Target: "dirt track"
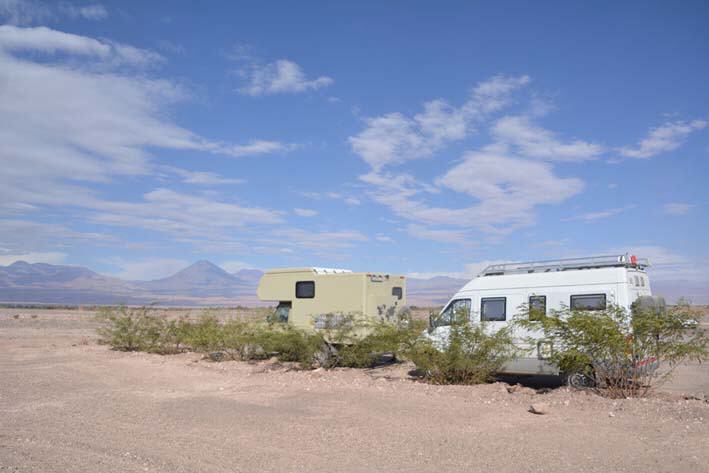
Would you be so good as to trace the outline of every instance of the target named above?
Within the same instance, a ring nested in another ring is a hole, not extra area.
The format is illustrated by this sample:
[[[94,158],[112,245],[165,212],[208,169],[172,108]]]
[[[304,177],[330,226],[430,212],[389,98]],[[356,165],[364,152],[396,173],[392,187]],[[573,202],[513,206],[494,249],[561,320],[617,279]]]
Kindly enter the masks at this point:
[[[401,366],[367,371],[348,370],[297,372],[273,364],[209,363],[192,354],[169,357],[113,352],[94,343],[93,322],[82,314],[2,309],[0,319],[0,471],[87,472],[245,472],[432,471],[523,472],[527,471],[656,472],[707,472],[709,463],[709,402],[684,399],[676,394],[664,394],[650,400],[609,400],[560,388],[546,394],[534,394],[527,389],[509,394],[504,383],[473,387],[440,387],[411,382]],[[706,367],[690,367],[680,373],[698,397],[709,393]],[[526,412],[532,402],[545,402],[551,407],[548,415],[540,416]]]

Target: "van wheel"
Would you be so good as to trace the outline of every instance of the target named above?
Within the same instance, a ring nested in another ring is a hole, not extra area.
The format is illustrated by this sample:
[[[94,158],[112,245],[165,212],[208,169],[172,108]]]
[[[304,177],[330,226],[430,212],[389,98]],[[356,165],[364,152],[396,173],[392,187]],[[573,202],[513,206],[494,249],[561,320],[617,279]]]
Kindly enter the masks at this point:
[[[562,374],[562,381],[564,385],[577,389],[587,389],[595,387],[596,385],[595,381],[592,376],[583,373],[577,372],[572,373],[566,373]]]

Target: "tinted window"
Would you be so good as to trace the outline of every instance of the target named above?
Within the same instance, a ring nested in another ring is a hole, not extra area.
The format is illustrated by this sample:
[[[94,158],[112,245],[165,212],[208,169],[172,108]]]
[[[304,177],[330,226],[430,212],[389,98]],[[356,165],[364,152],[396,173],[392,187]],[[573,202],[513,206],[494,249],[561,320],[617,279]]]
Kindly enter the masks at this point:
[[[295,286],[296,298],[315,298],[315,285],[314,281],[298,281]]]
[[[506,297],[497,297],[495,298],[485,298],[481,299],[481,321],[506,321]]]
[[[539,320],[543,318],[546,314],[546,296],[529,296],[529,320]]]
[[[641,287],[645,287],[645,279],[644,277],[640,277],[640,282]]]
[[[403,291],[402,287],[393,287],[392,290],[392,295],[396,297],[397,297],[397,299],[401,300],[403,296]]]
[[[471,307],[471,299],[458,299],[450,302],[446,308],[442,312],[434,324],[436,326],[447,326],[451,324],[456,315],[469,319]]]
[[[640,286],[640,280],[638,276],[637,275],[635,276],[634,277],[635,286],[638,287]]]
[[[604,310],[606,307],[606,294],[592,294],[590,295],[571,295],[571,309],[576,310]]]

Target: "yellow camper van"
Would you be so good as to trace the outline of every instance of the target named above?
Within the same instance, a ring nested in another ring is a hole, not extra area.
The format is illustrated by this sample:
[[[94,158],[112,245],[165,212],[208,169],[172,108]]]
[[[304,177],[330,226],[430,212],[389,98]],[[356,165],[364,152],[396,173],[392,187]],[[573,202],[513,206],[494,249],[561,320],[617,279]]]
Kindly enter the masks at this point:
[[[277,319],[303,329],[318,328],[318,320],[328,314],[356,314],[370,320],[389,320],[394,321],[398,313],[406,305],[406,292],[405,277],[400,275],[361,273],[342,269],[318,268],[283,268],[266,271],[260,280],[257,293],[260,300],[278,302],[275,315]]]

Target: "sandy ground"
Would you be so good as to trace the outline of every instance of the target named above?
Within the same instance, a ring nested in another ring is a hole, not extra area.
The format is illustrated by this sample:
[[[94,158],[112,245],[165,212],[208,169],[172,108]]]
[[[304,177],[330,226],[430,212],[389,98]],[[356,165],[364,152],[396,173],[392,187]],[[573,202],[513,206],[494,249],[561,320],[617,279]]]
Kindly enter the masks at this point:
[[[294,371],[274,363],[209,363],[194,354],[167,356],[114,352],[96,344],[91,314],[74,312],[1,309],[0,314],[0,472],[340,472],[528,472],[709,472],[709,403],[679,395],[680,390],[701,398],[709,394],[709,373],[704,366],[684,366],[668,391],[646,400],[609,400],[559,387],[541,395],[528,387],[510,393],[504,383],[473,387],[424,385],[407,379],[405,366],[397,365],[372,370]],[[529,405],[542,402],[550,406],[547,416],[528,413]]]

